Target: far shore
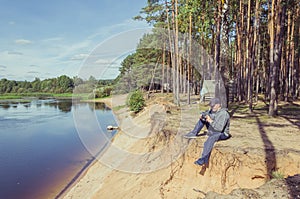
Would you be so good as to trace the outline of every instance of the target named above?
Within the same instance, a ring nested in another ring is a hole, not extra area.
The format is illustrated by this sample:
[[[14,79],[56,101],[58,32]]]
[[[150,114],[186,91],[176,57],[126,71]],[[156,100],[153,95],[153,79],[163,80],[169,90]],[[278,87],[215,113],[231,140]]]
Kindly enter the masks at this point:
[[[0,94],[0,100],[18,100],[35,98],[42,99],[52,98],[59,99],[72,99],[76,98],[80,99],[84,99],[86,95],[84,94],[79,95],[75,95],[72,93],[9,93],[7,94]]]

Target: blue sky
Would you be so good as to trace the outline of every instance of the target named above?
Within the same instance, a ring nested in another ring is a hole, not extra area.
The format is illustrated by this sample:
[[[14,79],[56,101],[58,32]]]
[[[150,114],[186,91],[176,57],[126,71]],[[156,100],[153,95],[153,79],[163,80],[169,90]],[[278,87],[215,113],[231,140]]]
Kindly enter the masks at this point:
[[[71,77],[75,76],[79,76],[81,70],[87,63],[87,58],[96,50],[102,54],[100,60],[96,59],[97,63],[102,63],[97,67],[105,67],[109,65],[113,66],[110,72],[95,78],[115,78],[118,74],[119,63],[125,55],[123,51],[108,58],[103,53],[103,49],[107,44],[111,44],[115,35],[121,35],[125,32],[137,29],[150,28],[145,22],[131,20],[134,16],[138,15],[141,8],[146,6],[147,0],[50,0],[0,0],[0,25],[1,29],[0,34],[0,79],[4,78],[16,80],[25,80],[32,81],[36,77],[42,79],[56,77],[64,74]],[[115,42],[113,52],[121,42],[117,44]],[[113,59],[114,64],[111,64]],[[135,41],[132,42],[136,45]]]

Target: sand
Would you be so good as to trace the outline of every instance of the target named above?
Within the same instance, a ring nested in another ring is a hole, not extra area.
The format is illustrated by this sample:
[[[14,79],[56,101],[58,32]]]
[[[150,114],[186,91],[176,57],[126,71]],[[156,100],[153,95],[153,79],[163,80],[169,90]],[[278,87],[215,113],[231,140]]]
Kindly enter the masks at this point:
[[[292,120],[280,118],[269,119],[267,124],[260,115],[246,115],[233,114],[231,129],[234,134],[230,140],[216,143],[211,155],[210,164],[207,168],[194,165],[193,163],[201,153],[206,136],[190,141],[182,138],[181,134],[187,132],[195,122],[195,117],[198,113],[198,105],[182,106],[180,111],[166,101],[161,99],[152,102],[139,114],[133,117],[125,106],[126,94],[100,100],[112,108],[118,120],[120,129],[103,155],[97,158],[81,177],[60,198],[76,199],[89,198],[125,198],[205,198],[203,197],[218,198],[222,194],[229,194],[234,190],[238,190],[242,188],[254,189],[261,187],[257,193],[257,198],[276,189],[276,194],[280,194],[286,198],[292,195],[288,192],[294,191],[294,194],[298,194],[298,188],[287,185],[288,181],[281,179],[280,183],[273,183],[267,186],[263,186],[270,178],[271,172],[276,171],[286,177],[295,175],[297,180],[300,172],[300,157],[299,138],[293,135],[299,135],[299,117]],[[236,197],[240,199],[245,191],[233,191]],[[175,119],[181,118],[182,123],[178,124]],[[177,134],[172,133],[173,129],[178,130]]]

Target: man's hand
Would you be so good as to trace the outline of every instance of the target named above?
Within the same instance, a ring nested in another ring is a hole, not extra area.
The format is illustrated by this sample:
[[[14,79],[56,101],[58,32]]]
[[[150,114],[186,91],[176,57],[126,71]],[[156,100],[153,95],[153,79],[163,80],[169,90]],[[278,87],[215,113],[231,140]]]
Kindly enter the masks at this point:
[[[209,115],[205,115],[207,116],[205,117],[207,122],[212,123],[213,121]]]

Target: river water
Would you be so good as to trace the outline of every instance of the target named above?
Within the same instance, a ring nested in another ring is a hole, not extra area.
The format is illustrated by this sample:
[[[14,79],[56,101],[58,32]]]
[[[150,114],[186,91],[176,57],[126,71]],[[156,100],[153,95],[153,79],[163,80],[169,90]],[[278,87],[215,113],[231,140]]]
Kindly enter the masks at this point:
[[[73,102],[70,100],[59,100],[51,99],[43,100],[31,99],[33,100],[23,102],[17,101],[0,101],[0,198],[11,199],[32,199],[55,198],[64,192],[68,187],[92,161],[94,158],[89,151],[101,151],[105,146],[110,138],[114,135],[115,131],[110,132],[106,130],[106,126],[111,125],[117,125],[111,110],[102,103],[85,103]],[[89,140],[93,140],[92,146],[82,139],[82,135],[89,135]],[[79,124],[78,119],[82,117],[83,123]]]

